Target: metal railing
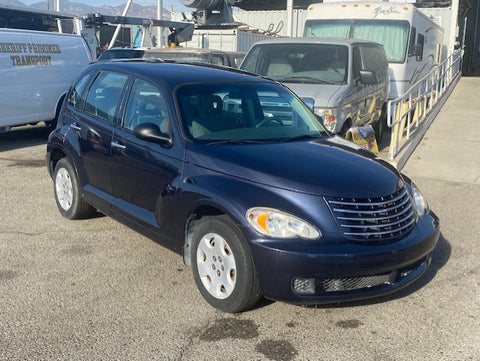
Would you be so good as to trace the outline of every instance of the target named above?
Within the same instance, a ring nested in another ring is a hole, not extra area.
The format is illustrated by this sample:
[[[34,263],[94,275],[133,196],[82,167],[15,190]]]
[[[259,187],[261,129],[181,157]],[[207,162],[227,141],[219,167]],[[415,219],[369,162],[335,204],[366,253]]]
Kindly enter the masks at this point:
[[[428,117],[436,107],[437,104],[450,87],[455,84],[461,74],[461,67],[463,54],[463,50],[457,50],[440,64],[408,89],[403,96],[389,101],[387,107],[387,124],[391,129],[391,138],[389,150],[389,156],[391,160],[403,149],[411,135],[417,130],[422,121]]]

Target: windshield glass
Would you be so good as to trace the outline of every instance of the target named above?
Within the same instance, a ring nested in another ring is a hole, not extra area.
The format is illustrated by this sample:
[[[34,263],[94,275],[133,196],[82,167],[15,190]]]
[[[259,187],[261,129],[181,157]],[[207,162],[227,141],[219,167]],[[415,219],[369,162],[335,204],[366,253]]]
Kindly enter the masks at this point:
[[[339,84],[346,83],[348,75],[348,48],[345,46],[321,44],[289,43],[291,44],[267,44],[254,47],[245,60],[241,67],[244,70],[265,76],[281,82],[325,84]]]
[[[159,58],[165,60],[170,60],[184,62],[195,62],[210,63],[209,55],[204,53],[200,53],[176,52],[165,51],[163,52],[153,52],[145,54],[145,58]]]
[[[277,83],[240,82],[232,83],[225,83],[189,84],[181,87],[176,91],[176,96],[184,129],[191,138],[201,142],[224,141],[237,143],[252,141],[285,141],[299,137],[319,137],[326,136],[326,132],[318,120],[311,112],[304,103],[283,87]]]
[[[144,50],[123,49],[119,50],[115,49],[116,50],[107,50],[101,54],[98,60],[124,59],[129,59],[140,58],[144,55]]]
[[[389,62],[392,63],[403,63],[405,60],[409,28],[409,23],[406,21],[374,20],[308,20],[305,25],[305,37],[330,37],[349,38],[373,41],[383,45]]]

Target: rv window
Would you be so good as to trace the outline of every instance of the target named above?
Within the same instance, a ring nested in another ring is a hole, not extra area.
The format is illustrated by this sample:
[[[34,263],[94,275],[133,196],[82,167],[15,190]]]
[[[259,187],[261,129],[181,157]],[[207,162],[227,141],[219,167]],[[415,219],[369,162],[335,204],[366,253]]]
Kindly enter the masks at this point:
[[[423,55],[424,39],[424,35],[420,34],[418,34],[418,37],[417,44],[421,46],[421,53],[415,57],[417,61],[422,61],[423,59]]]
[[[414,56],[413,50],[414,46],[416,43],[416,29],[417,28],[413,27],[411,29],[409,45],[409,53],[408,51],[409,56]]]
[[[390,63],[403,63],[406,57],[409,26],[408,21],[398,20],[308,20],[305,25],[304,35],[307,37],[329,37],[352,38],[373,41],[383,45],[386,53],[387,59]]]
[[[343,20],[342,21],[336,20],[328,21],[307,21],[305,25],[305,37],[327,37],[344,38],[348,38],[350,32],[351,22]]]

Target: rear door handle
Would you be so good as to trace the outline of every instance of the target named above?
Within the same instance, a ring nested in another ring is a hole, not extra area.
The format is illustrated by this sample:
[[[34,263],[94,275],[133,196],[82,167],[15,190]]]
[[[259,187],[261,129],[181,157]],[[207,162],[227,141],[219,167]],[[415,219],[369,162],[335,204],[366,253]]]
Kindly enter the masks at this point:
[[[70,128],[74,130],[79,131],[81,130],[81,127],[77,125],[78,124],[74,122],[70,124]]]
[[[111,143],[111,147],[114,148],[124,150],[126,149],[126,146],[119,143],[117,142],[119,141],[112,141]]]

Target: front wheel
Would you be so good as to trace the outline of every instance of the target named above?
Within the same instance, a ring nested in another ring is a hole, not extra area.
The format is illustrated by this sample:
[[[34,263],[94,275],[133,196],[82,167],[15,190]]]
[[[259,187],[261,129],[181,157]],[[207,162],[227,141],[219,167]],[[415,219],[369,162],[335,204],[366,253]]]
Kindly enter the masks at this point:
[[[211,306],[226,312],[241,312],[249,309],[260,299],[261,293],[247,242],[235,224],[226,216],[211,216],[200,219],[193,229],[193,240],[191,256],[191,260],[193,275],[198,288],[202,295]]]
[[[78,219],[85,218],[95,212],[95,209],[84,200],[81,195],[75,171],[67,158],[61,158],[55,166],[54,175],[54,193],[57,206],[61,214],[68,219]]]

